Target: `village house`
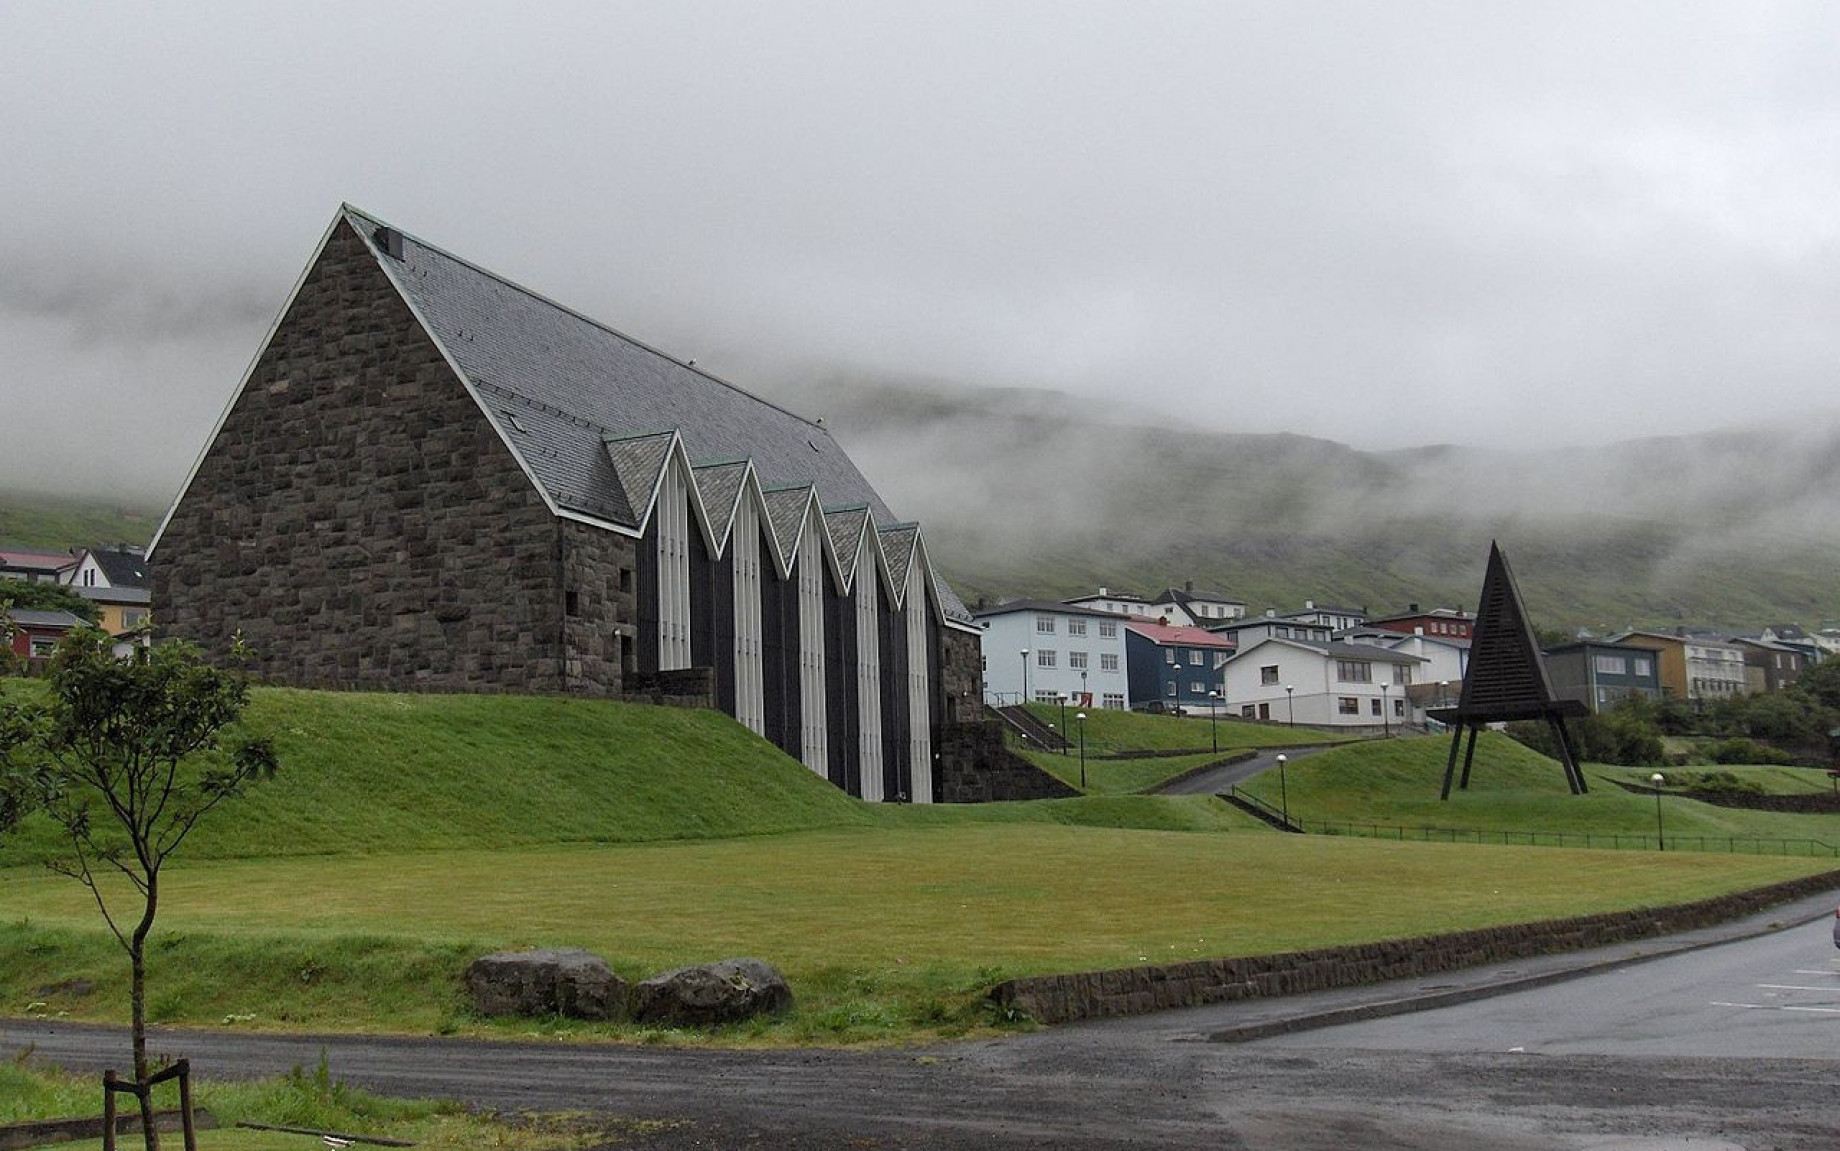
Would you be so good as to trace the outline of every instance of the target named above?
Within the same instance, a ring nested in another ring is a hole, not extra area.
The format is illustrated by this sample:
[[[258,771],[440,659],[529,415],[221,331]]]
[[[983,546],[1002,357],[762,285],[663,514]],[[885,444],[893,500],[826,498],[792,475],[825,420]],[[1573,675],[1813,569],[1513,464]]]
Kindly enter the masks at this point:
[[[1126,646],[1122,630],[1123,622],[1116,614],[1047,601],[1024,599],[979,609],[973,614],[983,626],[984,700],[996,707],[1023,701],[1057,702],[1064,698],[1078,707],[1124,709],[1127,701]]]
[[[933,567],[922,531],[890,510],[826,429],[349,206],[339,209],[214,430],[150,548],[154,615],[162,631],[221,655],[240,632],[267,681],[305,686],[391,690],[544,692],[713,704],[849,792],[869,800],[954,798],[953,776],[972,769],[958,725],[980,710],[979,628]]]
[[[1378,645],[1271,637],[1243,645],[1224,665],[1224,687],[1227,706],[1245,718],[1322,726],[1385,728],[1408,720],[1408,688],[1418,680],[1423,658]]]

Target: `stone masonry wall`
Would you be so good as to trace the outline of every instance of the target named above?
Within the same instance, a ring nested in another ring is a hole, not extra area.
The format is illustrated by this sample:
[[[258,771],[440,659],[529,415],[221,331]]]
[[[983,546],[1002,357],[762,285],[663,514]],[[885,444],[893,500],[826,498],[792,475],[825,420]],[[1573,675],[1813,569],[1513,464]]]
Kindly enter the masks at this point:
[[[306,686],[471,691],[554,691],[567,689],[569,669],[609,692],[618,690],[601,669],[607,653],[574,642],[565,665],[559,565],[588,549],[562,532],[533,486],[349,225],[341,222],[303,283],[158,542],[153,594],[154,618],[164,634],[190,639],[221,656],[239,630],[256,653],[255,671],[268,681]]]
[[[1009,750],[1005,744],[1002,724],[992,719],[952,725],[943,732],[939,754],[939,798],[941,802],[964,803],[1061,798],[1075,796],[1079,792]]]
[[[1784,902],[1834,889],[1840,882],[1840,871],[1826,873],[1684,905],[1576,917],[1546,922],[1262,956],[1206,960],[1094,972],[1027,977],[1001,983],[989,993],[989,999],[1046,1023],[1131,1014],[1257,997],[1287,995],[1408,978],[1539,955],[1578,951],[1684,931],[1741,918]]]

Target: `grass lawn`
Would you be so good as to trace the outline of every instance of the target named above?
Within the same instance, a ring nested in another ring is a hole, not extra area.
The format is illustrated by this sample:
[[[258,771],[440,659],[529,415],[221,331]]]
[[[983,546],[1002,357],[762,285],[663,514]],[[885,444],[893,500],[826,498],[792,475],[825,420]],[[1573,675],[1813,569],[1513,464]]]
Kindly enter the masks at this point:
[[[1319,822],[1373,824],[1385,827],[1482,829],[1486,831],[1600,833],[1652,836],[1657,828],[1656,805],[1652,792],[1629,792],[1614,781],[1645,782],[1656,769],[1584,765],[1590,791],[1582,797],[1570,795],[1558,764],[1499,734],[1485,733],[1478,746],[1468,790],[1453,788],[1449,802],[1438,799],[1450,743],[1442,737],[1419,737],[1333,749],[1301,758],[1287,768],[1284,782],[1291,814],[1308,828]],[[1840,822],[1831,815],[1773,813],[1712,806],[1681,794],[1664,794],[1661,801],[1663,827],[1670,838],[1810,840],[1840,848]],[[1275,806],[1282,802],[1278,775],[1268,771],[1241,787]],[[1745,768],[1762,780],[1800,769]]]
[[[1162,832],[1027,823],[820,831],[721,841],[192,863],[169,873],[150,990],[153,1018],[176,1023],[429,1032],[523,1033],[534,1025],[485,1024],[466,1013],[457,982],[467,960],[487,950],[534,945],[588,946],[634,979],[680,963],[755,954],[783,968],[801,1000],[793,1018],[743,1034],[771,1042],[849,1042],[961,1033],[980,1024],[976,1003],[985,988],[1006,976],[1312,947],[1690,900],[1825,869],[1832,860],[1400,844],[1353,838]],[[0,924],[0,1002],[7,1011],[118,1019],[124,1008],[122,957],[99,931],[84,888],[35,870],[0,871],[0,906],[31,912]],[[631,1028],[571,1025],[570,1030],[635,1035]]]
[[[243,1082],[196,1079],[193,1084],[195,1105],[210,1114],[218,1126],[199,1132],[199,1145],[212,1151],[298,1151],[321,1144],[307,1135],[236,1128],[238,1121],[406,1140],[432,1151],[470,1151],[488,1146],[506,1151],[563,1151],[596,1142],[566,1119],[520,1118],[516,1123],[469,1112],[456,1105],[384,1098],[353,1088],[332,1076],[323,1064],[316,1068],[299,1068],[279,1079]],[[39,1120],[97,1117],[101,1109],[98,1077],[73,1075],[35,1065],[29,1058],[0,1063],[0,1125]],[[45,1144],[60,1151],[100,1151],[101,1139]],[[177,1085],[155,1089],[155,1107],[177,1107]],[[140,1147],[139,1129],[116,1140],[118,1148]],[[162,1136],[162,1147],[181,1147],[184,1140],[177,1132]]]
[[[720,714],[589,701],[514,697],[400,696],[258,691],[250,722],[279,738],[282,772],[212,815],[166,872],[151,960],[150,1017],[177,1025],[494,1034],[570,1033],[696,1041],[699,1037],[552,1021],[486,1022],[469,1014],[459,984],[467,962],[486,951],[534,945],[590,947],[632,979],[693,961],[753,954],[782,968],[800,1000],[794,1015],[722,1035],[722,1042],[880,1042],[965,1034],[993,1025],[980,1003],[987,987],[1011,975],[1097,969],[1206,956],[1244,955],[1686,901],[1828,869],[1833,860],[1432,845],[1272,833],[1212,797],[1102,795],[1057,801],[960,806],[857,803]],[[1601,782],[1583,799],[1567,796],[1556,766],[1516,745],[1490,740],[1469,791],[1438,805],[1442,740],[1350,744],[1299,760],[1290,770],[1292,808],[1311,818],[1437,818],[1442,824],[1647,826],[1654,804]],[[59,842],[40,818],[0,841],[0,1013],[119,1021],[126,1013],[126,963],[81,886],[33,864]],[[1125,730],[1208,730],[1203,721],[1104,714]]]
[[[1085,733],[1089,759],[1138,751],[1210,751],[1217,745],[1222,751],[1247,748],[1274,748],[1345,741],[1352,738],[1342,733],[1223,717],[1212,722],[1205,716],[1174,716],[1089,707],[1086,711]],[[1055,705],[1033,703],[1028,708],[1042,722],[1061,726],[1063,709]],[[1079,725],[1074,718],[1078,710],[1070,705],[1066,710],[1066,722],[1076,744]]]

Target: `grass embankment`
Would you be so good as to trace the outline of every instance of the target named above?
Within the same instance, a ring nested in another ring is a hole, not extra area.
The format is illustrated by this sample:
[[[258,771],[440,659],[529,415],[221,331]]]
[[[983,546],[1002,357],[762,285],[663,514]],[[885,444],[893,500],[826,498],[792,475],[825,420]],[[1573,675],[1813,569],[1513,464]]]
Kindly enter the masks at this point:
[[[1088,795],[1123,795],[1144,792],[1186,771],[1210,764],[1233,752],[1346,742],[1353,738],[1345,734],[1227,718],[1161,715],[1102,709],[1086,710],[1084,788],[1082,778],[1077,711],[1067,710],[1072,746],[1066,754],[1029,750],[1012,742],[1012,747],[1032,763]],[[1062,721],[1060,707],[1033,703],[1029,708],[1040,721],[1058,726]]]
[[[1588,794],[1571,796],[1558,764],[1497,733],[1485,733],[1479,742],[1468,790],[1453,787],[1449,802],[1438,799],[1450,744],[1443,738],[1411,738],[1332,749],[1296,760],[1284,774],[1290,813],[1312,831],[1322,822],[1378,825],[1384,828],[1454,828],[1501,832],[1625,834],[1634,842],[1657,831],[1656,801],[1646,782],[1656,769],[1584,765]],[[1840,847],[1840,821],[1829,815],[1775,813],[1713,806],[1663,788],[1661,823],[1670,839],[1813,840]],[[1769,790],[1801,790],[1807,786],[1807,769],[1746,767],[1735,769]],[[1281,802],[1279,777],[1269,771],[1241,787],[1276,807]],[[1637,793],[1615,785],[1617,781],[1643,786]]]
[[[512,1123],[466,1110],[455,1104],[385,1098],[355,1088],[333,1077],[323,1062],[315,1069],[298,1068],[278,1079],[242,1082],[199,1079],[193,1083],[195,1105],[209,1113],[219,1126],[199,1139],[215,1151],[298,1151],[312,1144],[300,1134],[235,1128],[239,1122],[366,1135],[408,1141],[432,1151],[459,1151],[491,1146],[506,1151],[552,1151],[605,1143],[586,1137],[629,1133],[646,1125],[605,1120],[587,1126],[562,1118],[521,1117]],[[0,1064],[0,1125],[40,1120],[91,1117],[98,1115],[97,1079],[93,1076],[76,1076],[17,1060]],[[101,1149],[101,1139],[48,1143],[62,1151]],[[156,1107],[176,1106],[177,1088],[156,1089]],[[117,1139],[117,1146],[137,1146],[140,1138],[137,1132]],[[163,1145],[176,1146],[181,1141],[177,1134],[166,1136]]]
[[[858,804],[720,715],[570,700],[344,695],[264,690],[252,718],[280,736],[283,772],[214,816],[167,872],[149,990],[153,1020],[172,1024],[498,1034],[560,1031],[653,1038],[628,1026],[480,1021],[465,1007],[458,977],[472,956],[523,945],[588,946],[632,979],[687,962],[751,953],[780,966],[800,997],[795,1015],[730,1035],[741,1042],[859,1042],[958,1034],[982,1026],[981,992],[1005,976],[1328,945],[1704,898],[1830,867],[1823,861],[1416,845],[1253,832],[1212,797],[1112,797],[961,807]],[[6,848],[0,876],[0,1012],[117,1020],[125,1014],[125,964],[81,886],[25,864],[55,840],[44,826],[28,826]],[[1392,783],[1375,768],[1374,787],[1435,788],[1440,741],[1425,741],[1416,767]],[[1361,757],[1408,755],[1404,742],[1331,751],[1293,766],[1294,782],[1317,758],[1362,772]],[[1464,805],[1473,809],[1508,773],[1482,760]],[[1549,763],[1544,785],[1566,815],[1583,814]]]

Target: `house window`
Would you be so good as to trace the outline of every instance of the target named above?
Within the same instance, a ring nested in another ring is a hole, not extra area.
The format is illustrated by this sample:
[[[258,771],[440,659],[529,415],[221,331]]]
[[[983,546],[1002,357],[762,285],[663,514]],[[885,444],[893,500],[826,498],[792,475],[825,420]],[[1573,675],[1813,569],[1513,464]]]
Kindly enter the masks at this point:
[[[631,593],[633,589],[633,568],[619,568],[618,579],[619,590],[623,593]]]
[[[1098,633],[1101,638],[1116,638],[1118,633],[1116,621],[1107,621],[1100,621],[1098,625]]]
[[[1250,719],[1255,717],[1255,705],[1249,704],[1241,705],[1240,712],[1241,717]]]
[[[30,656],[35,657],[48,657],[54,653],[56,642],[54,638],[33,637],[30,642]]]
[[[1037,649],[1037,667],[1046,668],[1055,668],[1057,664],[1057,651],[1050,649]]]
[[[1641,657],[1637,657],[1633,659],[1634,670],[1634,674],[1639,677],[1649,677],[1652,673],[1652,663],[1649,659]]]
[[[1261,684],[1270,686],[1279,684],[1279,665],[1268,665],[1260,667]]]
[[[1366,683],[1371,681],[1371,665],[1363,661],[1355,660],[1337,660],[1337,681]]]
[[[1102,704],[1105,709],[1125,710],[1125,696],[1120,693],[1107,693],[1103,695]]]
[[[1412,683],[1412,669],[1405,665],[1394,665],[1392,682],[1397,685],[1408,685]]]
[[[580,600],[578,590],[570,588],[565,591],[565,616],[576,617],[580,615]]]
[[[1191,681],[1189,689],[1191,695],[1202,696],[1206,695],[1210,689],[1204,681]]]
[[[1393,713],[1395,717],[1403,717],[1405,714],[1405,701],[1401,699],[1396,699],[1392,701],[1393,705]]]
[[[148,609],[124,609],[123,618],[124,627],[129,629],[139,627],[145,624],[149,616]]]
[[[1173,649],[1165,650],[1165,660],[1166,664],[1173,666],[1177,661],[1176,653]]]
[[[1071,636],[1085,636],[1087,633],[1087,627],[1085,619],[1071,619],[1067,621],[1067,634]]]
[[[1356,697],[1338,697],[1338,709],[1340,714],[1356,716],[1360,715],[1360,700]]]
[[[1188,663],[1192,666],[1200,667],[1205,665],[1205,652],[1191,650],[1188,654]]]
[[[1084,651],[1069,651],[1068,667],[1072,669],[1086,669],[1088,665],[1088,653]]]
[[[1370,699],[1370,713],[1375,716],[1380,716],[1383,714],[1382,709],[1382,701],[1379,699]]]
[[[1116,672],[1119,668],[1119,663],[1117,654],[1113,653],[1101,653],[1100,658],[1100,669],[1103,671],[1109,671]]]
[[[1056,630],[1053,616],[1038,615],[1035,622],[1035,629],[1038,634],[1053,634]]]
[[[1165,695],[1172,698],[1176,696],[1177,692],[1177,684],[1173,679],[1165,684]]]
[[[1621,656],[1600,654],[1593,657],[1593,667],[1598,674],[1611,675],[1627,675],[1627,660]]]

